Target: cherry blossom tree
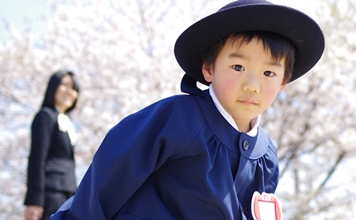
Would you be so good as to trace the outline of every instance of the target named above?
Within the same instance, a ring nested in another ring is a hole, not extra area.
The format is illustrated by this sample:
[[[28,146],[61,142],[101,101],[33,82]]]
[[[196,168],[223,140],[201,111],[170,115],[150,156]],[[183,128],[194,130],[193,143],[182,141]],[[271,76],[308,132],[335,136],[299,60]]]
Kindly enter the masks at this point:
[[[44,29],[39,33],[33,32],[30,26],[23,32],[19,32],[6,23],[11,39],[0,47],[0,219],[22,219],[29,142],[30,122],[41,104],[46,84],[51,73],[60,68],[71,68],[78,76],[81,88],[77,109],[71,115],[77,129],[79,137],[76,149],[77,173],[79,181],[108,130],[126,116],[162,98],[180,93],[180,79],[184,75],[174,58],[173,49],[175,40],[183,30],[195,21],[213,12],[230,1],[185,0],[155,1],[143,0],[102,1],[90,0],[53,0],[48,4],[52,9],[52,16],[41,21]],[[356,141],[355,126],[356,117],[355,108],[355,77],[352,72],[356,64],[355,7],[352,0],[326,0],[310,1],[304,5],[296,4],[301,1],[276,0],[271,2],[286,4],[308,12],[320,23],[326,38],[326,50],[318,65],[306,75],[287,86],[286,90],[279,95],[273,106],[262,115],[262,125],[268,132],[278,148],[281,172],[280,184],[276,193],[282,202],[285,219],[343,219],[356,214],[350,212],[355,205],[355,194],[351,187],[356,178],[349,163],[355,158],[355,145]]]

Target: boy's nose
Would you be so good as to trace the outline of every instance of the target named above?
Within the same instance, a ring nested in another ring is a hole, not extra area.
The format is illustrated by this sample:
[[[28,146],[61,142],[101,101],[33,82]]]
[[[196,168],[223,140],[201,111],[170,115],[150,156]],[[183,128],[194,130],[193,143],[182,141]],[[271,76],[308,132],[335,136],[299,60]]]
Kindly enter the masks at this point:
[[[244,82],[242,87],[243,91],[253,93],[259,93],[260,91],[259,83],[257,77],[251,76],[247,76],[245,82]]]

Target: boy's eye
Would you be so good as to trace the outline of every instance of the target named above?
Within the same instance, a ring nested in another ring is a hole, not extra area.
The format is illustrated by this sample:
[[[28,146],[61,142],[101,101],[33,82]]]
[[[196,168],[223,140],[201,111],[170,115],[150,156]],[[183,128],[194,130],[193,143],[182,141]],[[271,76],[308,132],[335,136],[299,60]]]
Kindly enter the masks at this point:
[[[277,75],[273,72],[269,71],[265,71],[264,74],[266,76],[271,77]]]
[[[244,71],[245,69],[243,66],[239,65],[233,65],[232,68],[237,71]]]

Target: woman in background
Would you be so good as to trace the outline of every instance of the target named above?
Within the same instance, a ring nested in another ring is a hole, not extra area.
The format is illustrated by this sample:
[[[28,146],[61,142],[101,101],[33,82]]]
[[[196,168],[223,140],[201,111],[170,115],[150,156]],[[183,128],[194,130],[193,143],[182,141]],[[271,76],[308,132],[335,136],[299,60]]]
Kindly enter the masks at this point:
[[[76,134],[73,126],[67,114],[75,108],[79,91],[79,86],[73,73],[66,70],[59,70],[52,75],[49,81],[42,105],[40,109],[34,118],[31,128],[31,148],[28,162],[27,179],[27,191],[24,203],[26,207],[24,214],[25,220],[39,220],[37,219],[47,220],[59,207],[64,202],[73,195],[77,187],[75,175],[74,148],[76,140]]]

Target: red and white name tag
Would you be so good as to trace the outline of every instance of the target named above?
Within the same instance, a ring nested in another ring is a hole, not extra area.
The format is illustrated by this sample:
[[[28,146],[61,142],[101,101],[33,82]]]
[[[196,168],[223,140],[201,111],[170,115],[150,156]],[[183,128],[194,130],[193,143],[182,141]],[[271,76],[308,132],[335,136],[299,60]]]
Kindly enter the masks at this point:
[[[252,199],[251,206],[252,215],[254,219],[255,220],[281,220],[283,219],[281,207],[277,198],[274,194],[268,194],[264,192],[261,194],[258,192],[254,192]]]

